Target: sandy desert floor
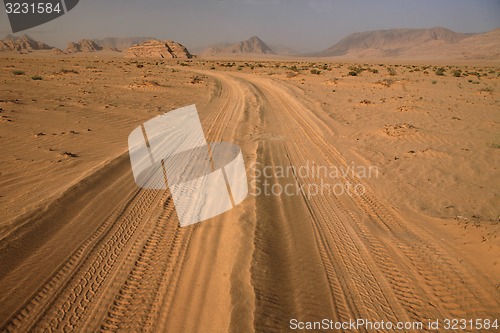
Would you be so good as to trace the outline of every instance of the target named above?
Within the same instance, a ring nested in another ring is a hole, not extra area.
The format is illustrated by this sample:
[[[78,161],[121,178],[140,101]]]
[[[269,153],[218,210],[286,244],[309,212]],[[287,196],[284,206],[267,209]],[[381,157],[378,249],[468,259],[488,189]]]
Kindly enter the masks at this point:
[[[451,319],[500,319],[499,167],[500,163],[500,65],[492,64],[363,63],[277,60],[144,60],[92,55],[68,57],[42,54],[21,56],[1,55],[0,64],[0,331],[13,332],[79,331],[222,332],[290,332],[290,319],[304,321],[369,319],[396,323]],[[229,212],[190,227],[180,228],[170,192],[139,189],[133,180],[126,143],[129,133],[143,122],[166,111],[196,103],[208,141],[226,141],[238,144],[242,149],[249,179],[258,185],[242,204]],[[298,168],[313,165],[343,171],[338,173],[267,175],[261,171]],[[315,184],[358,184],[361,193],[310,193]],[[276,189],[288,184],[301,186],[292,195],[255,194],[265,180]],[[478,332],[482,329],[467,328],[459,331]],[[360,170],[378,171],[364,176]]]

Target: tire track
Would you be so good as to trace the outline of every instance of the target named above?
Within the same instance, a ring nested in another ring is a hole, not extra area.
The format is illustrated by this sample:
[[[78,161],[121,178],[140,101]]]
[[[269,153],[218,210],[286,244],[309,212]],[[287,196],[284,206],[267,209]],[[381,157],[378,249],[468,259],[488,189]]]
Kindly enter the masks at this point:
[[[150,234],[145,226],[155,214],[154,203],[163,201],[160,191],[137,190],[131,199],[119,207],[104,221],[93,235],[87,239],[36,294],[32,299],[1,327],[2,332],[16,332],[33,330],[54,331],[62,331],[73,330],[81,324],[100,298],[110,291],[109,286],[119,268],[127,259],[127,254],[133,251],[131,245],[145,238],[145,245],[133,262],[132,268],[114,303],[115,308],[111,308],[101,327],[104,330],[111,328],[118,320],[117,311],[130,295],[130,291],[135,289],[153,298],[162,294],[166,300],[171,292],[165,290],[159,291],[160,285],[166,286],[163,276],[166,270],[180,272],[170,275],[178,278],[182,267],[182,259],[187,251],[192,228],[187,232],[182,232],[173,220],[173,206],[170,202],[157,217],[154,230]],[[235,110],[230,99],[231,95],[224,88],[212,103],[225,103],[222,112],[211,112],[209,131],[212,137],[222,137],[225,129]],[[138,304],[136,297],[133,304],[127,304],[126,314],[134,313],[139,306],[142,310],[140,323],[154,323],[156,319],[151,310],[143,310],[144,307],[152,309],[154,303],[152,298],[148,304]],[[159,248],[169,257],[174,257],[179,260],[162,265],[162,270],[148,270],[152,256],[157,259],[159,255],[154,253],[153,248]],[[140,283],[138,277],[144,277],[144,281],[157,280],[156,290],[149,285]],[[173,223],[175,231],[162,229],[164,221]],[[116,179],[122,179],[120,174]]]
[[[454,268],[453,260],[435,244],[433,245],[395,218],[393,213],[376,199],[372,192],[368,191],[364,196],[354,198],[355,204],[364,214],[357,218],[339,199],[321,200],[324,198],[303,199],[312,203],[310,211],[314,213],[313,221],[320,217],[319,228],[328,230],[333,240],[328,244],[329,250],[335,249],[335,244],[347,245],[350,253],[358,247],[371,258],[374,275],[365,270],[362,275],[366,280],[355,278],[355,282],[362,285],[369,280],[367,289],[378,290],[377,295],[365,304],[366,310],[371,313],[371,317],[385,313],[386,317],[401,320],[408,319],[421,320],[425,318],[433,318],[456,317],[460,318],[488,316],[486,309],[490,306],[495,309],[495,302],[485,293],[480,294],[472,288],[455,288],[462,285],[478,285],[465,280],[472,278],[467,273]],[[305,118],[307,108],[303,107],[293,96],[270,83],[248,79],[255,85],[259,86],[267,95],[269,100],[275,99],[275,103],[279,105],[273,110],[283,110],[286,114],[282,122],[289,125],[287,129],[304,130],[303,138],[309,138],[318,148],[317,155],[305,154],[312,148],[301,140],[290,143],[290,159],[299,165],[301,161],[322,160],[330,165],[348,166],[343,158],[321,134],[328,131]],[[405,311],[398,306],[393,310],[383,296],[392,294]],[[427,285],[415,285],[415,280],[411,275],[417,272],[423,275]],[[350,276],[353,268],[349,265],[353,258],[349,255],[344,262]],[[383,242],[378,240],[381,235],[385,238],[388,233],[391,239]],[[354,261],[357,268],[362,262],[359,256]],[[367,295],[368,290],[358,290],[363,297]],[[360,180],[346,177],[348,181],[360,183]],[[376,286],[376,280],[386,287]],[[336,234],[341,234],[343,239],[335,238]],[[339,266],[325,263],[325,267]],[[392,242],[397,245],[393,247],[386,245]],[[344,237],[349,234],[354,235],[351,239]],[[308,183],[309,179],[302,179],[302,183]],[[367,221],[378,227],[366,225]],[[337,248],[337,257],[342,249]],[[364,304],[356,299],[355,304]],[[411,267],[411,274],[405,272]],[[319,245],[325,241],[318,239]],[[375,304],[381,304],[377,310]],[[473,309],[482,309],[478,313]],[[439,270],[434,269],[439,264]]]

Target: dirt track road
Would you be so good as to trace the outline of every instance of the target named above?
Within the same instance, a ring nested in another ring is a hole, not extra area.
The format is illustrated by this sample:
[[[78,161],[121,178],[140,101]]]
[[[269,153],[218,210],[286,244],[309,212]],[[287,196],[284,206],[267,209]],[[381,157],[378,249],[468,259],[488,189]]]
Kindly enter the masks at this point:
[[[480,274],[465,268],[445,244],[396,210],[373,190],[368,179],[355,179],[350,175],[344,175],[341,181],[359,183],[365,186],[367,192],[360,196],[308,195],[303,191],[292,196],[250,196],[238,207],[209,221],[185,228],[179,228],[174,206],[168,192],[138,189],[133,180],[125,145],[123,154],[71,189],[48,210],[32,217],[34,221],[66,221],[52,230],[26,230],[4,244],[0,264],[13,269],[5,269],[0,277],[3,290],[17,290],[9,287],[23,282],[25,295],[15,298],[7,292],[0,296],[0,331],[13,332],[72,331],[229,332],[288,332],[290,320],[313,321],[327,318],[338,321],[362,318],[394,322],[421,321],[450,318],[497,318],[500,312],[500,304],[495,286]],[[350,163],[335,147],[334,136],[318,103],[292,85],[269,78],[238,73],[202,72],[216,82],[210,101],[199,110],[208,141],[228,141],[241,145],[250,179],[255,179],[251,165],[300,166],[312,161],[318,165],[347,167]],[[276,183],[283,181],[305,185],[319,183],[321,176],[291,174],[284,180],[270,179]],[[34,233],[40,233],[40,241],[29,250],[23,248]],[[61,263],[48,269],[45,261]],[[14,261],[12,253],[19,253]]]

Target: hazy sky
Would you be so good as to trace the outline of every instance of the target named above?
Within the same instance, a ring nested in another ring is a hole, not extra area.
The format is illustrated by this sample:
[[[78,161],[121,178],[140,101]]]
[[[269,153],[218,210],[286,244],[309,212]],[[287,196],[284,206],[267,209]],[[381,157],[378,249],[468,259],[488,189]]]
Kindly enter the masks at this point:
[[[319,51],[329,47],[350,33],[370,30],[396,28],[426,28],[440,26],[460,32],[484,32],[500,27],[500,0],[322,0],[184,0],[180,1],[158,0],[80,0],[79,5],[67,14],[51,22],[24,32],[51,45],[63,48],[68,42],[86,38],[145,36],[178,41],[190,48],[197,48],[216,43],[241,41],[256,34],[269,44],[279,44],[291,47],[302,52]],[[0,4],[0,34],[4,35],[11,32],[7,16]]]

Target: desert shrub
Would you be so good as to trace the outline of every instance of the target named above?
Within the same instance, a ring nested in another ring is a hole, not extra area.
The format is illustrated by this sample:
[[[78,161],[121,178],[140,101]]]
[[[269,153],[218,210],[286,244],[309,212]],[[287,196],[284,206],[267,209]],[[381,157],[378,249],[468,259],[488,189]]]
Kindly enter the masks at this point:
[[[445,74],[445,69],[441,67],[439,69],[438,67],[435,71],[435,74],[439,76],[444,76]]]
[[[43,80],[43,78],[41,76],[37,75],[36,76],[32,76],[32,80]]]
[[[493,93],[491,92],[493,92],[493,88],[489,87],[484,87],[480,89],[479,88],[479,92]]]
[[[298,73],[293,71],[289,71],[287,72],[286,73],[286,77],[288,78],[292,78],[297,76],[298,74]]]
[[[391,67],[390,67],[388,68],[387,69],[387,70],[389,74],[389,75],[394,76],[397,74],[395,69]]]
[[[458,69],[452,71],[452,75],[455,77],[461,77],[462,75],[462,71]]]
[[[350,66],[347,68],[351,71],[353,71],[357,73],[358,74],[359,74],[367,69],[365,69],[365,68],[357,66]]]
[[[355,71],[350,71],[348,74],[348,75],[352,76],[356,76],[359,74]]]
[[[310,72],[311,74],[320,75],[321,73],[321,71],[315,68],[311,69]]]
[[[204,77],[196,75],[196,76],[191,77],[191,84],[203,83],[202,82]]]
[[[432,80],[431,82],[432,84],[436,84],[438,82],[436,80]]]
[[[387,79],[380,80],[376,82],[375,83],[383,85],[387,87],[390,87],[395,81],[394,79],[390,78],[385,78]]]
[[[66,69],[62,68],[60,72],[64,74],[70,73],[79,74],[79,72],[74,69]]]
[[[24,71],[20,70],[14,70],[13,73],[15,75],[24,75],[25,73]]]

